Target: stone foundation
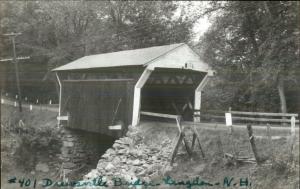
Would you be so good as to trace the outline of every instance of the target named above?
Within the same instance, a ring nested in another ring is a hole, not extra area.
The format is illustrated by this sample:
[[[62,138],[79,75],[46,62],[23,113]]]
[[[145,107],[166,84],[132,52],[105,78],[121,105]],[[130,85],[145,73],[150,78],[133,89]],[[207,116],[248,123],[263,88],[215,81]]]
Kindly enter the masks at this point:
[[[105,179],[111,181],[111,178],[118,177],[132,182],[138,178],[145,180],[149,180],[154,178],[159,175],[164,175],[166,172],[171,170],[170,162],[173,140],[177,134],[177,130],[173,128],[158,128],[152,128],[148,130],[141,127],[134,127],[130,126],[126,136],[116,140],[112,147],[106,151],[98,162],[97,168],[93,170],[84,176],[84,180],[92,179],[101,176]],[[161,136],[152,132],[155,131],[159,134],[161,129]],[[151,135],[147,136],[150,131]],[[157,137],[153,138],[152,135]],[[169,129],[172,132],[168,132]]]
[[[99,134],[83,132],[83,131],[72,130],[67,128],[62,128],[61,133],[61,137],[62,143],[61,152],[58,156],[60,160],[60,165],[59,169],[60,173],[60,178],[79,179],[81,175],[85,172],[87,172],[89,168],[96,164],[97,161],[105,151],[108,148],[112,145],[114,140],[110,137]]]

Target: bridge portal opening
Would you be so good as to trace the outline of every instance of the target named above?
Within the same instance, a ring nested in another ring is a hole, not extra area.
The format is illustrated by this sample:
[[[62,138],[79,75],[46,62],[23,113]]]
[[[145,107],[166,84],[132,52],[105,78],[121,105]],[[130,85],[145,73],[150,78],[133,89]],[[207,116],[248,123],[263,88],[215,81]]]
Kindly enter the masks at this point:
[[[181,115],[184,120],[189,121],[193,121],[193,111],[194,107],[195,91],[199,84],[203,79],[206,73],[196,71],[180,69],[176,69],[156,68],[151,74],[145,84],[142,88],[141,93],[141,111],[169,114],[177,115]],[[145,116],[141,116],[141,120],[150,119]]]

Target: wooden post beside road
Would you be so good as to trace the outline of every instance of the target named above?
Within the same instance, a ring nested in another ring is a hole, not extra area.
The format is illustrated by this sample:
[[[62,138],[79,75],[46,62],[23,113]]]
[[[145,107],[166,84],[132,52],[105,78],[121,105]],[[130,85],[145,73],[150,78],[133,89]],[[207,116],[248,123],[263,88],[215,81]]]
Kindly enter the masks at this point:
[[[247,126],[247,127],[249,138],[249,139],[253,153],[257,163],[258,164],[262,163],[260,161],[260,159],[258,155],[257,149],[255,143],[255,141],[253,133],[252,127],[249,123]]]
[[[270,149],[271,153],[270,151],[271,154],[270,154],[272,162],[274,162],[274,150],[272,138],[271,133],[271,129],[270,124],[267,124],[267,133],[268,141]]]
[[[12,42],[13,57],[11,58],[5,59],[1,59],[0,61],[2,62],[7,61],[11,61],[13,62],[15,66],[16,82],[17,89],[18,93],[18,97],[19,111],[22,112],[22,98],[20,84],[19,73],[18,60],[27,59],[31,58],[29,57],[17,57],[16,55],[15,38],[16,37],[19,35],[21,35],[21,33],[7,33],[9,34],[4,34],[2,35],[7,36],[11,38]]]
[[[19,74],[19,70],[18,63],[16,57],[15,39],[16,36],[20,34],[13,34],[10,36],[12,36],[13,52],[13,61],[15,66],[16,82],[18,93],[18,99],[19,107],[19,111],[22,112],[22,98],[20,85]]]
[[[291,119],[291,131],[290,146],[290,158],[293,162],[293,155],[294,145],[296,137],[295,134],[296,136],[295,129],[296,121],[295,116],[292,116]]]

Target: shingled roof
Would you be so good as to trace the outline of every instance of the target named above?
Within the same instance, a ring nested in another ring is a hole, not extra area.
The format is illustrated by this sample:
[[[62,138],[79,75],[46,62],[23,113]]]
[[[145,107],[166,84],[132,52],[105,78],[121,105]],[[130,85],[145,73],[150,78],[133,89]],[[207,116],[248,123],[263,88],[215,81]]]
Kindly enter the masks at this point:
[[[54,69],[52,70],[55,71],[71,70],[82,69],[98,68],[109,67],[132,66],[146,65],[148,63],[173,50],[185,44],[180,42],[179,44],[175,44],[160,46],[131,50],[127,50],[123,51],[92,55],[83,57],[76,60],[72,62]]]

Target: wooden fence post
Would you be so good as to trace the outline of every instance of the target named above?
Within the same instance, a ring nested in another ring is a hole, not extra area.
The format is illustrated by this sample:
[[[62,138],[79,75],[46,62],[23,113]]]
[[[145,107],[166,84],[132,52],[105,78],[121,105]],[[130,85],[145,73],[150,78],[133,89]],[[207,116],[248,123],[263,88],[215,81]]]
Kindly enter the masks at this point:
[[[257,164],[260,164],[260,159],[258,155],[257,149],[255,143],[255,141],[253,133],[252,127],[249,123],[247,126],[247,127],[249,138],[249,139],[253,153],[254,153],[254,156],[256,160]]]
[[[274,150],[272,138],[271,133],[271,129],[270,124],[267,124],[267,135],[270,148],[271,152],[271,159],[273,163],[274,161]]]
[[[171,166],[172,166],[176,155],[178,151],[179,146],[183,138],[184,138],[184,135],[181,131],[178,136],[178,140],[177,138],[176,143],[172,151],[171,160],[171,164],[170,162]]]
[[[290,146],[290,157],[293,162],[293,154],[295,139],[296,138],[295,135],[295,125],[296,121],[295,116],[292,116],[291,119],[291,131]]]
[[[233,133],[234,133],[232,125],[232,121],[231,106],[229,109],[229,113],[225,113],[225,116],[226,126],[230,127],[229,128],[229,132],[230,142],[232,146],[233,154],[234,158],[237,158],[238,155],[236,150],[235,145],[233,138]]]
[[[216,146],[217,144],[218,153],[223,159],[224,156],[224,152],[222,143],[220,135],[218,133],[217,137]]]
[[[296,120],[295,116],[292,116],[291,119],[291,135],[295,135],[295,128]]]

